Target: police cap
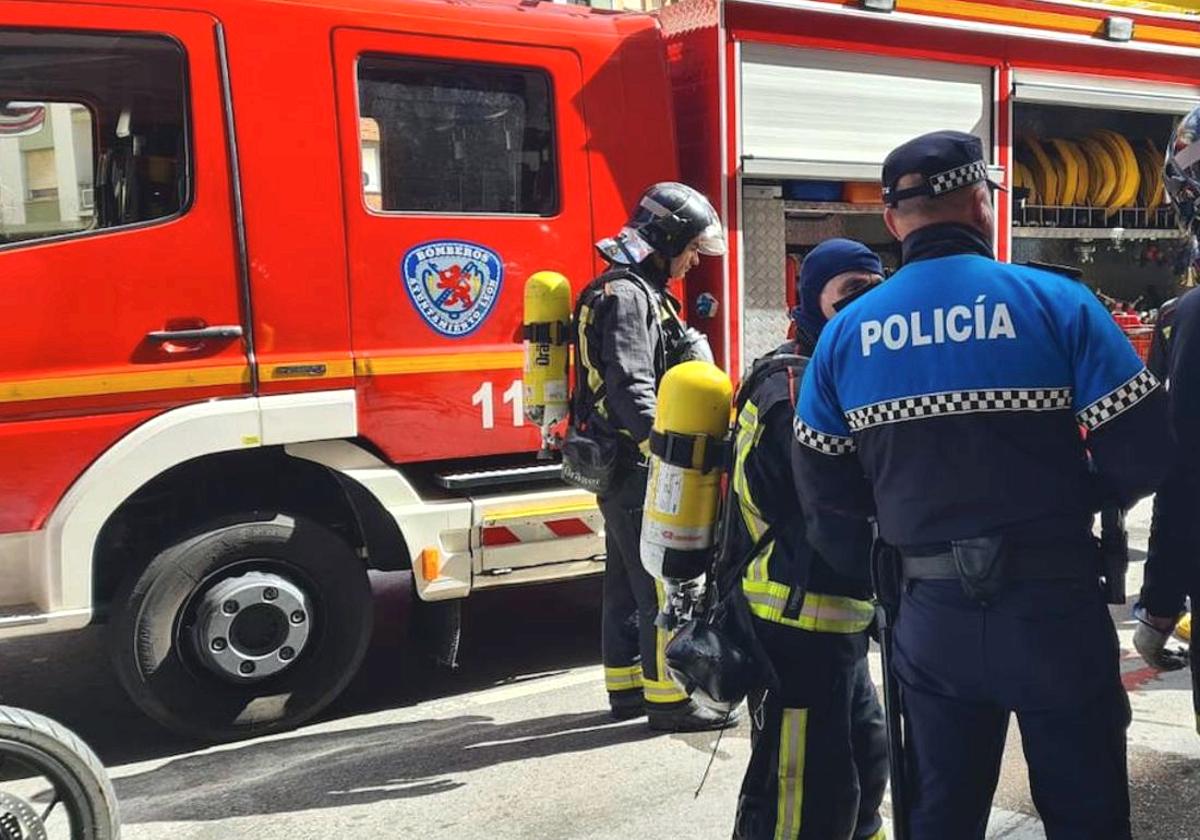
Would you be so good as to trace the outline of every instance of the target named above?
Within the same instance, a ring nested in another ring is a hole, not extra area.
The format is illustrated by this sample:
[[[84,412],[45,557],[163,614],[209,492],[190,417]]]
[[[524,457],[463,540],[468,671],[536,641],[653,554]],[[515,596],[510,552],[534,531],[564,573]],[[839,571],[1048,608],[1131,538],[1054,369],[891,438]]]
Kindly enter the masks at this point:
[[[995,189],[1003,188],[990,180],[981,140],[975,135],[962,132],[945,130],[926,134],[904,143],[889,154],[883,165],[883,195],[886,205],[894,207],[903,199],[920,196],[941,196],[959,189],[983,182]],[[899,188],[900,179],[909,175],[922,175],[922,183],[903,189]]]

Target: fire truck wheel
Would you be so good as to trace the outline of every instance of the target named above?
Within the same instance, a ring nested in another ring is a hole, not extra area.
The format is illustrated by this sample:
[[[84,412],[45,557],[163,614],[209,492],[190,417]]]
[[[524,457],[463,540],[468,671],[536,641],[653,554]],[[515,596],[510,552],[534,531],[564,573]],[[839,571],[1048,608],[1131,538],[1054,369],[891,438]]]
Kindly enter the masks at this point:
[[[153,718],[172,730],[208,741],[231,740],[291,728],[316,714],[340,693],[358,669],[370,640],[373,604],[366,569],[349,545],[330,530],[312,521],[289,515],[266,514],[225,518],[160,552],[142,572],[127,581],[115,600],[109,639],[110,654],[120,681],[134,702]]]

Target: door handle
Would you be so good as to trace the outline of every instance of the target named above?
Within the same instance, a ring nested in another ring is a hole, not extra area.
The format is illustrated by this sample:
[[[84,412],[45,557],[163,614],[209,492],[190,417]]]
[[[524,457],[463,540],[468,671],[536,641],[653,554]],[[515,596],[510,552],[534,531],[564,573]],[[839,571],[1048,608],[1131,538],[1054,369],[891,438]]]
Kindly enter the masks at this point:
[[[234,339],[243,337],[243,328],[239,325],[223,325],[199,328],[150,331],[146,338],[153,342],[160,343],[190,341],[198,341],[220,339]]]

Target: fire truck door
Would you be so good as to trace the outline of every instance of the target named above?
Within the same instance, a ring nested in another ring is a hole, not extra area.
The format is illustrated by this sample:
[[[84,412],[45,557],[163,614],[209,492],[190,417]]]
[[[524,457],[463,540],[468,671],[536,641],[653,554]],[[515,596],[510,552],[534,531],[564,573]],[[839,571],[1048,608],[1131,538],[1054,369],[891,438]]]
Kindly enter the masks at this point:
[[[350,262],[353,346],[359,395],[359,429],[395,462],[455,458],[536,450],[539,437],[523,416],[521,320],[524,281],[537,270],[560,271],[580,285],[592,267],[585,131],[580,110],[581,67],[577,54],[567,48],[340,29],[334,39]]]
[[[249,393],[250,374],[244,342],[231,180],[216,20],[201,13],[54,2],[7,2],[0,11],[0,318],[0,462],[0,532],[36,528],[80,471],[120,437],[155,414],[188,403]]]

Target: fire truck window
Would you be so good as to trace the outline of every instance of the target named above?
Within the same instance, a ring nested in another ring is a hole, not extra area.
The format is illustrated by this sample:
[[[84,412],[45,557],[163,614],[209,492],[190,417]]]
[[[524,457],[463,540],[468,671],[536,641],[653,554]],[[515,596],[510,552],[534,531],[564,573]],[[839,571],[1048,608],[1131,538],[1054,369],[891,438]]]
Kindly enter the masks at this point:
[[[364,56],[358,65],[362,178],[365,204],[373,210],[455,214],[468,213],[553,215],[557,212],[558,198],[550,80],[546,73],[536,70],[421,60]]]
[[[0,29],[0,247],[22,242],[136,224],[176,215],[185,207],[188,182],[184,81],[184,56],[177,43],[164,37]]]

